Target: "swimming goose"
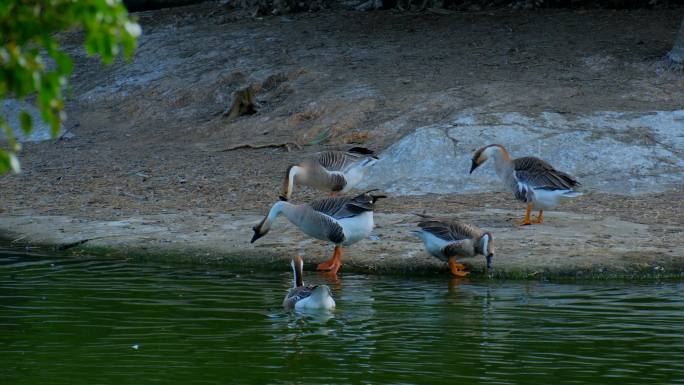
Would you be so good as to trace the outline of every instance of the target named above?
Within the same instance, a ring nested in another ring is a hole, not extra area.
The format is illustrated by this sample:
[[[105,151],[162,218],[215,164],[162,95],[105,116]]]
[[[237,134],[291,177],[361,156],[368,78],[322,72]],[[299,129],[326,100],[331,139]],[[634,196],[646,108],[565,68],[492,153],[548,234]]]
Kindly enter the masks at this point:
[[[369,236],[374,226],[373,217],[374,204],[377,200],[387,196],[370,194],[374,189],[351,198],[347,197],[333,197],[314,201],[308,204],[295,205],[285,201],[277,201],[271,208],[267,216],[257,225],[253,227],[254,234],[251,240],[252,243],[269,232],[272,223],[281,213],[292,223],[307,235],[320,240],[330,241],[335,244],[335,250],[332,258],[328,261],[318,265],[318,270],[329,270],[334,276],[341,266],[342,246],[347,246],[357,242]]]
[[[572,176],[555,168],[543,160],[535,157],[524,157],[512,159],[505,148],[498,144],[491,144],[480,149],[475,153],[472,159],[471,173],[489,158],[494,159],[496,173],[508,187],[512,189],[517,199],[528,204],[525,217],[518,225],[531,225],[530,213],[532,209],[538,209],[539,213],[535,222],[542,223],[543,217],[543,210],[552,208],[558,204],[561,199],[579,197],[583,193],[573,190],[581,184]]]
[[[439,259],[447,262],[453,275],[463,277],[468,275],[464,265],[456,262],[458,258],[472,257],[476,255],[485,255],[487,268],[491,268],[491,263],[493,256],[493,241],[492,234],[484,231],[472,225],[454,221],[442,220],[424,216],[427,219],[418,223],[420,230],[411,231],[422,240],[428,252]]]
[[[336,304],[331,295],[329,287],[325,285],[309,286],[303,284],[303,260],[298,254],[291,262],[293,273],[293,287],[289,289],[283,301],[283,305],[286,310],[321,309],[331,310],[335,308]]]
[[[333,195],[339,192],[344,193],[349,191],[363,179],[368,168],[376,163],[378,159],[371,150],[361,147],[354,147],[346,151],[326,151],[315,153],[312,157],[297,165],[292,165],[287,168],[280,195],[280,199],[285,201],[289,200],[294,189],[295,182],[315,188],[319,190],[328,191]]]

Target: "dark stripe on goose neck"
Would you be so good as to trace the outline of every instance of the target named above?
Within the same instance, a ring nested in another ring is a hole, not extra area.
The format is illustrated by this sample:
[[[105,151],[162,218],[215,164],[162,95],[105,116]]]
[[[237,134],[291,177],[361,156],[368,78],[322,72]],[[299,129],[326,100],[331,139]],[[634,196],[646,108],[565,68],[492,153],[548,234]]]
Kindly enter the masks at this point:
[[[303,274],[302,270],[303,262],[300,256],[296,256],[295,259],[295,266],[294,270],[295,276],[295,281],[296,287],[300,287],[303,286]]]

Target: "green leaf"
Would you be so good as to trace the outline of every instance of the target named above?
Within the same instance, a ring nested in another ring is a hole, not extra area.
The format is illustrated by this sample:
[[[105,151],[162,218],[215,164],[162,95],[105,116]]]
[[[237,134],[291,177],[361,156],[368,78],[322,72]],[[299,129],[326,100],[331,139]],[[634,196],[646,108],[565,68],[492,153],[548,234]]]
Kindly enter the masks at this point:
[[[9,171],[16,173],[20,173],[21,170],[19,162],[15,154],[2,149],[0,149],[0,174],[3,174]]]
[[[331,137],[332,133],[330,128],[326,128],[325,130],[317,134],[308,144],[309,145],[316,145],[321,143],[327,140]]]
[[[61,73],[67,75],[71,73],[73,69],[73,65],[72,61],[68,55],[58,50],[53,56],[56,62]]]
[[[14,133],[11,127],[7,122],[3,120],[1,123],[3,130],[4,128],[6,139],[10,147],[10,148],[14,146],[16,142],[14,135]]]
[[[81,27],[85,36],[85,49],[89,55],[99,55],[102,62],[109,64],[119,55],[128,59],[132,58],[141,29],[139,25],[131,19],[121,0],[0,0],[0,100],[9,94],[16,98],[34,97],[42,118],[50,125],[53,135],[58,133],[62,122],[65,118],[63,90],[67,87],[67,80],[73,69],[73,62],[69,55],[61,49],[55,36],[59,32]],[[21,145],[15,140],[12,129],[0,116],[0,130],[5,129],[8,144],[0,150],[0,174],[10,171],[19,172],[19,163],[16,155]],[[29,113],[20,113],[20,127],[25,134],[29,134],[34,123]],[[44,52],[53,59],[55,65],[50,65],[40,56]]]
[[[9,156],[9,155],[5,150],[1,149],[0,150],[0,174],[4,174],[8,172],[11,168],[11,162]]]
[[[20,115],[20,122],[22,131],[25,135],[29,135],[32,129],[32,118],[30,114],[25,111],[22,111]]]
[[[59,118],[53,118],[50,125],[51,127],[51,135],[53,138],[57,136],[59,134],[61,125],[60,122]]]

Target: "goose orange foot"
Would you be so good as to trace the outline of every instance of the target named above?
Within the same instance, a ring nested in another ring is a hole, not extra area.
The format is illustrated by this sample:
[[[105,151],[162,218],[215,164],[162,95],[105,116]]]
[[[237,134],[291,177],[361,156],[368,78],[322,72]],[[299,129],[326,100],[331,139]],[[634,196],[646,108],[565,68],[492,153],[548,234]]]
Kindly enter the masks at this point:
[[[535,219],[535,223],[540,224],[543,222],[543,210],[540,210],[538,215]]]
[[[317,266],[317,270],[330,270],[330,271],[334,270],[336,272],[342,264],[341,261],[341,256],[342,252],[340,247],[336,245],[334,253],[332,257],[329,261],[322,263]]]
[[[333,274],[331,271],[324,271],[326,272],[322,272],[322,274],[325,278],[329,280],[335,285],[335,289],[340,291],[341,286],[341,282],[339,278],[336,273],[338,272],[336,270]]]
[[[333,265],[335,261],[332,257],[329,261],[321,263],[317,265],[317,270],[330,270],[330,269]]]
[[[331,276],[336,276],[338,270],[341,268],[342,264],[340,260],[338,258],[333,264],[329,269],[329,270],[326,274],[330,275]]]
[[[530,225],[532,224],[530,216],[532,207],[532,205],[528,203],[526,214],[523,220],[515,223],[519,226]]]
[[[452,274],[455,276],[460,277],[465,277],[469,275],[470,273],[466,271],[464,271],[465,267],[463,264],[457,263],[453,259],[449,259],[448,261],[448,265]]]

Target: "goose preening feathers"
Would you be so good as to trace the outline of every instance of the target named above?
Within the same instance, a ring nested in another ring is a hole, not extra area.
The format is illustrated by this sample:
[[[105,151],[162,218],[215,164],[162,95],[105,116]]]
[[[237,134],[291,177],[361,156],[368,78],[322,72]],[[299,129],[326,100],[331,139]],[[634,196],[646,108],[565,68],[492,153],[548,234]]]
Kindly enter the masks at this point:
[[[372,195],[372,190],[353,197],[332,197],[314,201],[310,203],[297,205],[284,201],[277,201],[271,208],[267,216],[257,225],[253,227],[254,234],[251,240],[252,243],[269,232],[272,224],[278,215],[282,214],[303,232],[313,238],[330,242],[336,245],[333,256],[329,261],[318,265],[318,270],[329,270],[332,274],[336,273],[341,266],[342,246],[347,246],[357,242],[369,236],[374,226],[373,217],[374,206],[377,200],[387,196],[381,195]]]
[[[536,219],[536,223],[542,223],[543,217],[543,210],[552,208],[558,204],[561,199],[577,197],[583,194],[573,189],[581,185],[573,176],[558,170],[543,160],[535,157],[524,157],[512,159],[505,148],[498,144],[491,144],[480,149],[475,153],[472,159],[471,173],[488,159],[493,157],[496,173],[514,193],[517,200],[527,203],[527,209],[525,217],[519,224],[524,225],[531,225],[530,213],[532,209],[539,209],[539,214]]]
[[[297,255],[291,262],[293,273],[293,287],[289,289],[283,301],[284,308],[288,310],[321,309],[330,310],[335,308],[336,304],[331,295],[329,287],[325,285],[310,286],[304,285],[302,276],[303,272],[303,261],[301,257]]]
[[[379,160],[371,150],[361,147],[354,147],[346,151],[325,151],[316,153],[300,164],[292,165],[287,168],[280,195],[280,199],[285,201],[289,200],[296,184],[306,185],[316,189],[329,192],[333,195],[348,192],[363,179],[367,170]]]
[[[467,276],[469,272],[464,271],[465,265],[455,262],[459,258],[472,257],[476,255],[485,255],[487,268],[491,268],[491,262],[494,254],[492,233],[484,231],[475,226],[457,221],[443,220],[420,215],[426,219],[418,223],[419,229],[412,232],[423,241],[426,249],[430,254],[447,263],[453,275],[461,277]]]

